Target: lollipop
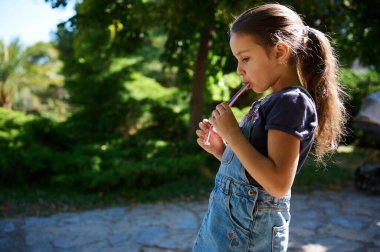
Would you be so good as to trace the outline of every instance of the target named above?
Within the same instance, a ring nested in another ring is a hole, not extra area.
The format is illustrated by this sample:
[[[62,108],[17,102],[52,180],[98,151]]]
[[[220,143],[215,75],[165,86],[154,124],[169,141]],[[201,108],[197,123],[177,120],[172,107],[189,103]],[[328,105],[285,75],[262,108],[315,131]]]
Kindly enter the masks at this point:
[[[235,102],[239,97],[242,93],[243,94],[247,89],[248,91],[249,83],[245,83],[242,87],[227,103],[229,107],[232,107]],[[214,126],[210,126],[209,129],[207,137],[204,143],[206,145],[210,145],[210,139],[211,131],[213,127]]]

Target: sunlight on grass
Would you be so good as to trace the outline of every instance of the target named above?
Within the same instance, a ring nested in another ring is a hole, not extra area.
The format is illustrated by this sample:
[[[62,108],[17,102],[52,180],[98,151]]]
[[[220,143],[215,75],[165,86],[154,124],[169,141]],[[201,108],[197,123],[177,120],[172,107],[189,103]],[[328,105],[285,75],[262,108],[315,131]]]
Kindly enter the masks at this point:
[[[352,145],[348,145],[350,146],[340,146],[337,151],[337,152],[334,156],[334,158],[337,164],[338,165],[344,168],[351,169],[355,169],[361,164],[366,161],[368,161],[371,157],[372,156],[377,155],[375,154],[373,149],[362,148],[358,148]]]
[[[354,146],[350,145],[346,146],[339,146],[337,152],[340,153],[353,153],[354,151]]]

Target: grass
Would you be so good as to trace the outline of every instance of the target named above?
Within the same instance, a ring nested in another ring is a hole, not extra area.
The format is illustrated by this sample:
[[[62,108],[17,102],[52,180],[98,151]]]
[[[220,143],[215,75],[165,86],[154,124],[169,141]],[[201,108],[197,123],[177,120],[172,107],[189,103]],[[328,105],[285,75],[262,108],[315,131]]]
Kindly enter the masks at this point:
[[[352,148],[354,146],[341,146],[336,153],[325,161],[325,165],[320,164],[313,161],[313,157],[310,155],[300,172],[296,177],[293,187],[293,192],[298,193],[309,192],[317,190],[321,191],[328,190],[355,190],[354,177],[355,171],[358,166],[369,159],[375,152],[371,149]],[[380,161],[380,157],[377,153],[377,157]]]
[[[20,188],[0,188],[0,218],[10,218],[28,216],[47,216],[59,212],[69,212],[108,207],[117,206],[129,205],[142,202],[181,201],[189,201],[207,199],[213,185],[213,181],[216,169],[205,171],[203,177],[180,178],[176,181],[153,188],[149,190],[137,190],[89,193],[85,193],[72,190],[57,188],[24,187]],[[304,193],[313,191],[334,190],[355,190],[354,181],[354,173],[356,168],[370,157],[374,152],[369,149],[355,149],[351,146],[339,148],[338,152],[327,161],[325,166],[318,165],[314,162],[312,156],[307,160],[301,171],[297,176],[293,188],[293,193]],[[377,157],[380,161],[380,156],[378,153]]]

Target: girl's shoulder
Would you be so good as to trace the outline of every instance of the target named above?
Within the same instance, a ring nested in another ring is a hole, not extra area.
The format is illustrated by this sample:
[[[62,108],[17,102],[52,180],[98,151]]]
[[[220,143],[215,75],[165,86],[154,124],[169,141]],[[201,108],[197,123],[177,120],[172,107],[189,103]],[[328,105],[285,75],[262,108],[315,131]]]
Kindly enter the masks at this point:
[[[297,86],[291,86],[284,89],[269,96],[266,101],[262,105],[260,114],[265,122],[265,129],[273,129],[280,130],[295,136],[300,139],[304,139],[312,135],[317,125],[317,121],[318,121],[316,108],[313,100],[311,96],[303,87]]]
[[[264,118],[276,118],[279,120],[296,122],[305,120],[312,121],[317,121],[317,113],[316,106],[313,99],[306,89],[300,86],[289,86],[277,92],[272,94],[265,97],[261,103],[260,109],[262,114]]]
[[[277,92],[269,95],[263,98],[261,104],[263,106],[272,106],[278,104],[284,105],[288,104],[290,106],[295,105],[305,107],[309,107],[314,110],[315,110],[315,104],[314,100],[310,94],[304,87],[300,86],[288,86]]]

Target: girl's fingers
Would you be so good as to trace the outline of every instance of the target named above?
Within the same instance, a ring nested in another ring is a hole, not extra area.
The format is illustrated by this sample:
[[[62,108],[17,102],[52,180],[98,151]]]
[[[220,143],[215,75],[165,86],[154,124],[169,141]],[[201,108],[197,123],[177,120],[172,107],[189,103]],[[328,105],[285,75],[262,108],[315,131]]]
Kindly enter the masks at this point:
[[[220,113],[216,108],[214,111],[213,109],[212,116],[213,117],[216,119],[218,119],[220,117]]]
[[[218,104],[216,107],[216,110],[221,114],[222,113],[226,110],[226,106],[225,108],[226,103],[220,103],[222,104]]]
[[[212,126],[215,122],[215,117],[211,116],[209,119],[209,121],[211,124]]]
[[[204,142],[204,140],[199,138],[198,137],[197,142],[200,146],[203,146]]]
[[[226,111],[229,107],[230,109],[230,107],[227,102],[224,102],[220,104]]]
[[[205,143],[204,139],[198,138],[197,141],[198,145],[205,149],[209,147],[210,146],[205,145]]]
[[[204,126],[205,124],[208,129],[211,125],[211,124],[208,119],[203,119],[202,124],[203,122]]]
[[[217,120],[226,112],[229,107],[227,103],[223,102],[223,103],[217,105],[215,111],[214,109],[209,120],[210,123],[212,124]]]
[[[205,138],[205,137],[207,133],[208,132],[205,132],[201,130],[196,130],[196,135],[200,138]]]
[[[211,125],[208,120],[204,119],[203,121],[199,123],[199,128],[204,131],[207,131],[208,129]]]

